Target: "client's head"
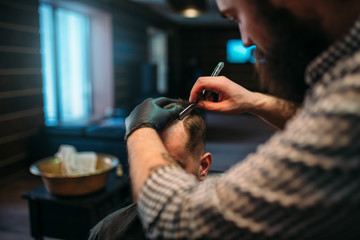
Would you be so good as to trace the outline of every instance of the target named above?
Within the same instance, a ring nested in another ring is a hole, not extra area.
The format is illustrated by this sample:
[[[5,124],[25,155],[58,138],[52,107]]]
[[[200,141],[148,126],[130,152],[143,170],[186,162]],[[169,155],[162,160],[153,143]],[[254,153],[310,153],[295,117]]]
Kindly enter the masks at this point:
[[[204,179],[209,171],[212,161],[212,155],[209,153],[205,153],[205,138],[206,126],[205,121],[199,110],[195,109],[182,120],[176,119],[170,123],[160,134],[162,140],[169,153],[179,164],[187,172],[195,175],[200,180]],[[169,108],[175,105],[179,105],[185,108],[189,104],[183,100],[179,100],[175,103],[170,104],[164,107]]]

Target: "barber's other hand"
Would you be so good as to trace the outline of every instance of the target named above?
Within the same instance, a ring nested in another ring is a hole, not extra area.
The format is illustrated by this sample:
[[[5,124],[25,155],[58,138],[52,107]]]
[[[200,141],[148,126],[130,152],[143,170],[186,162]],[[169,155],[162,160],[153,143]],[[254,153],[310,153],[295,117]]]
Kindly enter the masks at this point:
[[[203,90],[209,91],[219,94],[218,102],[213,102],[211,98],[199,101],[197,107],[210,111],[225,113],[241,113],[248,112],[253,106],[252,104],[256,96],[253,92],[249,91],[236,83],[227,78],[223,76],[217,77],[200,77],[194,85],[192,89],[189,101],[194,102],[202,97]]]
[[[125,134],[125,141],[129,135],[136,130],[143,127],[151,127],[157,131],[161,131],[169,122],[177,117],[183,108],[177,105],[173,107],[168,109],[164,109],[163,107],[171,103],[177,102],[176,100],[162,97],[154,99],[150,98],[147,99],[136,107],[125,120],[126,133]]]

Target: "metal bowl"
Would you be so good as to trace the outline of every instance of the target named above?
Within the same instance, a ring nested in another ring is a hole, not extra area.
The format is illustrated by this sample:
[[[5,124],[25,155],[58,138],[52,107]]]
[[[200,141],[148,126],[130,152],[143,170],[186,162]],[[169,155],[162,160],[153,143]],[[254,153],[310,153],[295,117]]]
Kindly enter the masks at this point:
[[[88,174],[80,175],[72,175],[70,176],[62,174],[61,171],[60,161],[55,157],[51,157],[45,158],[34,163],[30,167],[30,172],[33,174],[41,177],[47,191],[51,193],[56,195],[67,196],[76,196],[88,194],[99,190],[105,186],[107,181],[108,175],[111,170],[118,165],[119,161],[115,156],[104,154],[97,154],[97,162],[96,171],[92,173]]]

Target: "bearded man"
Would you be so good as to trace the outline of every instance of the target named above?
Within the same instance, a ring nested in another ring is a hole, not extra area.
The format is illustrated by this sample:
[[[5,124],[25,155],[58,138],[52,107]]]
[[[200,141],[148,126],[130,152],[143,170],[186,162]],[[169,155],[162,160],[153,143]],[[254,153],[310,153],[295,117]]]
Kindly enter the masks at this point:
[[[360,123],[360,1],[356,0],[216,0],[222,15],[237,22],[245,46],[257,45],[257,67],[262,84],[272,96],[249,91],[225,77],[200,77],[191,90],[190,102],[198,102],[197,107],[216,112],[237,114],[247,112],[254,114],[280,129],[276,134],[243,161],[237,164],[219,178],[199,183],[190,179],[171,159],[162,157],[166,151],[157,133],[180,112],[181,108],[163,109],[164,99],[148,99],[137,107],[127,119],[127,145],[130,166],[135,170],[131,174],[133,193],[138,202],[138,207],[143,225],[151,238],[172,239],[360,239],[360,229],[358,225],[360,218]],[[211,98],[202,100],[203,90],[211,91],[219,95],[218,102],[212,102]]]

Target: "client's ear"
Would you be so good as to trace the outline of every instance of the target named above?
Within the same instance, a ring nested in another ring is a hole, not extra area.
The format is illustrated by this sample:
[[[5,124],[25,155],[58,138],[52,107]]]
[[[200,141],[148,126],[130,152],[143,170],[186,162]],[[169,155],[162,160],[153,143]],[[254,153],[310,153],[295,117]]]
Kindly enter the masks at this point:
[[[206,154],[202,155],[200,162],[199,176],[199,180],[204,180],[210,169],[212,162],[212,157],[211,153],[204,153]]]

